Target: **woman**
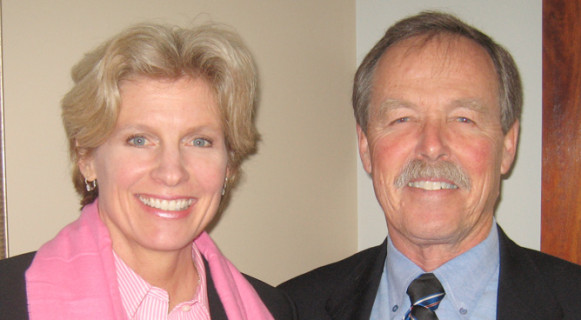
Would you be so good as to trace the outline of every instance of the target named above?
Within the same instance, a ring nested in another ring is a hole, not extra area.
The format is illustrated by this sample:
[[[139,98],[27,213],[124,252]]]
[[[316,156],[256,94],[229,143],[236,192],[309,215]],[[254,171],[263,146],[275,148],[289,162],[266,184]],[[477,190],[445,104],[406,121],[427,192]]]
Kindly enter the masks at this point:
[[[294,309],[284,295],[266,284],[242,275],[221,254],[204,230],[220,209],[228,192],[235,183],[243,160],[255,150],[258,135],[252,119],[255,108],[256,74],[250,54],[236,34],[214,25],[204,26],[191,30],[159,25],[146,24],[133,27],[116,36],[85,56],[73,69],[74,87],[63,97],[62,113],[73,165],[73,181],[83,207],[80,218],[68,226],[36,253],[29,268],[31,254],[2,261],[0,270],[5,288],[0,295],[0,313],[13,319],[27,312],[32,319],[215,319],[294,319]],[[24,281],[21,273],[27,268]]]

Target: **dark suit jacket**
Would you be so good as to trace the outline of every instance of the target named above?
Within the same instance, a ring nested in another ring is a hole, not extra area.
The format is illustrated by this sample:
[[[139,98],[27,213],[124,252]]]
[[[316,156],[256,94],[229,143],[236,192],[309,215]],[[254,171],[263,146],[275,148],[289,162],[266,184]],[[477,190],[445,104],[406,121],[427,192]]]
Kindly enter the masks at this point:
[[[522,248],[509,239],[499,227],[500,269],[497,305],[497,319],[525,319],[529,320],[540,319],[581,319],[581,266],[564,261],[537,251]],[[387,252],[386,241],[380,245],[358,253],[341,261],[316,269],[282,284],[279,287],[286,291],[296,303],[300,319],[315,320],[333,319],[358,320],[369,319],[381,277]]]
[[[24,274],[34,258],[35,252],[29,253],[7,259],[0,260],[0,320],[13,320],[28,319],[26,288]],[[297,319],[296,311],[293,304],[285,293],[261,281],[246,275],[246,279],[251,283],[275,319]],[[216,291],[210,272],[207,272],[207,290],[211,316],[212,320],[228,320],[225,311]],[[206,270],[209,270],[207,263],[204,259]]]

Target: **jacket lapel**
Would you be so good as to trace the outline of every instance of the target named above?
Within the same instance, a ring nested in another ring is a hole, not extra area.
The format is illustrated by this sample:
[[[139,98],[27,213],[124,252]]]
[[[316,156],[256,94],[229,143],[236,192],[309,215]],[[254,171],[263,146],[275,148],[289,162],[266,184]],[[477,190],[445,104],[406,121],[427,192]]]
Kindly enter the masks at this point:
[[[206,272],[206,286],[209,308],[211,319],[217,320],[228,319],[223,306],[216,289],[211,275],[208,263],[204,257],[202,257],[204,264]]]
[[[342,319],[349,320],[367,320],[369,319],[383,270],[387,252],[387,238],[381,245],[366,251],[363,256],[356,259],[357,263],[352,267],[352,271],[348,274],[341,289],[330,297],[326,305],[326,309],[331,319],[338,320]]]

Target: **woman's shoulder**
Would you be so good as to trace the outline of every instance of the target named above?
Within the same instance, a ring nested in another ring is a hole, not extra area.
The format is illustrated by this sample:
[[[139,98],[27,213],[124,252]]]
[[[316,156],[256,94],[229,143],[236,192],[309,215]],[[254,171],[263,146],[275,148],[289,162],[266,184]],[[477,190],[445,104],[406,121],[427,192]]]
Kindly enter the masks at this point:
[[[294,304],[287,294],[283,291],[253,277],[244,274],[245,277],[254,288],[275,319],[279,320],[290,319],[298,319],[296,309]]]
[[[16,273],[23,273],[30,265],[36,253],[35,251],[27,253],[8,258],[0,260],[0,269],[2,272],[0,275],[1,279],[4,280],[6,273],[4,272],[11,273],[9,272]]]
[[[27,319],[27,310],[25,273],[34,258],[36,251],[0,260],[0,314],[7,319]]]

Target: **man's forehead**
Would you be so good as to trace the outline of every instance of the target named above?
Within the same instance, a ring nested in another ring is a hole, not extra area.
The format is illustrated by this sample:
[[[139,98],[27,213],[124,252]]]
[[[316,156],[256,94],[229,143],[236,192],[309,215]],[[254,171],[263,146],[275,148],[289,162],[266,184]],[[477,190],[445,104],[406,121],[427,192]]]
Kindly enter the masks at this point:
[[[480,79],[488,82],[497,91],[499,87],[499,81],[494,63],[487,51],[474,41],[463,36],[449,35],[436,35],[431,37],[423,36],[418,36],[402,40],[386,50],[376,65],[372,79],[373,92],[377,87],[396,86],[403,80],[407,80],[414,77],[434,77],[435,82],[439,76],[447,77],[458,77],[465,76],[467,72],[474,75],[470,80],[476,81]]]
[[[443,34],[425,35],[421,35],[415,36],[401,40],[389,47],[382,55],[378,63],[378,68],[387,63],[399,64],[405,61],[414,61],[426,56],[433,57],[432,61],[441,63],[441,67],[445,68],[455,61],[461,59],[480,59],[488,62],[486,66],[493,72],[495,72],[495,68],[491,58],[487,51],[481,45],[474,41],[463,36],[444,33]]]
[[[414,107],[413,103],[418,103],[418,94],[430,92],[435,94],[439,92],[456,92],[446,90],[470,90],[465,94],[461,94],[449,101],[445,101],[446,105],[452,108],[460,107],[488,113],[490,108],[496,109],[500,114],[499,83],[494,64],[487,51],[474,41],[465,37],[447,34],[448,35],[418,36],[403,40],[389,48],[384,54],[376,67],[372,82],[372,95],[369,115],[372,117],[393,109],[403,107]],[[496,94],[497,99],[490,99],[490,93]]]

